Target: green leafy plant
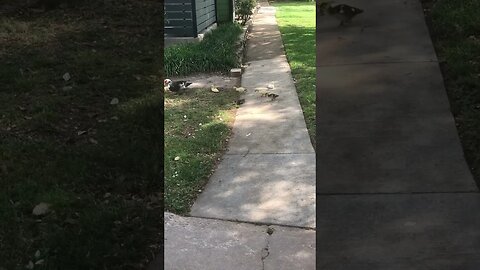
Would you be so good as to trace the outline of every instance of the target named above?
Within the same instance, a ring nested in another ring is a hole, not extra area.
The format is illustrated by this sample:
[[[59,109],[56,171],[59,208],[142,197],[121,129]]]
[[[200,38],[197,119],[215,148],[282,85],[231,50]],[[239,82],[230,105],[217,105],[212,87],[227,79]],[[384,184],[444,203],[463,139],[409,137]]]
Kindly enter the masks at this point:
[[[235,3],[235,13],[237,14],[238,20],[240,20],[242,25],[245,25],[246,23],[250,18],[253,13],[253,9],[255,8],[256,4],[256,0],[237,0]]]
[[[241,60],[237,53],[239,39],[240,41],[241,27],[236,23],[229,23],[220,26],[216,29],[206,35],[202,41],[197,43],[189,43],[173,45],[165,49],[164,54],[164,68],[166,77],[190,74],[200,72],[227,72],[230,68],[239,66]]]

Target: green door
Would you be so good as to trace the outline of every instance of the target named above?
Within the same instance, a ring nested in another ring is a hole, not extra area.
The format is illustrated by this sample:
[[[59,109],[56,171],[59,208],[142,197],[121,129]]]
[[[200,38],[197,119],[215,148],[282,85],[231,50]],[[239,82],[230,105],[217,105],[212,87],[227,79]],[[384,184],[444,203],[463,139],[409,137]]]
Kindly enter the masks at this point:
[[[233,5],[233,1],[235,0],[216,0],[217,4],[217,17],[218,23],[221,23],[232,22],[234,18]]]

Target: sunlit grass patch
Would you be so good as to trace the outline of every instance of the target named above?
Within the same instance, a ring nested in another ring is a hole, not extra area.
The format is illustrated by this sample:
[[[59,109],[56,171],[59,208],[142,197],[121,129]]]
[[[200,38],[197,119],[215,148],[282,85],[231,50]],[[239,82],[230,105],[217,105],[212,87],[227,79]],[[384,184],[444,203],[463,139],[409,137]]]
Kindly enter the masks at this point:
[[[165,206],[168,211],[182,214],[188,212],[192,203],[205,184],[212,171],[226,144],[226,139],[230,136],[231,128],[234,118],[235,102],[240,94],[234,90],[223,90],[216,94],[207,89],[189,90],[183,95],[170,94],[165,97]]]

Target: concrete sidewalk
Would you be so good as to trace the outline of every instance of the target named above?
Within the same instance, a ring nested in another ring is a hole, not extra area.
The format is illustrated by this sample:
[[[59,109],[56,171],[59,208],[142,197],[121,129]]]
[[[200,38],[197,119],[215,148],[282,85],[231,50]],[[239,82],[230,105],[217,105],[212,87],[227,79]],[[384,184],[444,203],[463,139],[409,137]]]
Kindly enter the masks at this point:
[[[192,207],[191,216],[271,224],[315,228],[315,153],[310,140],[286,57],[275,17],[275,9],[263,2],[262,6],[253,20],[253,26],[247,46],[247,57],[248,65],[242,78],[242,86],[248,89],[245,99],[245,104],[238,109],[228,150],[203,192]],[[279,94],[278,98],[272,102],[269,98],[262,97],[253,89],[261,87],[265,88],[272,83],[275,88],[269,91]]]
[[[433,46],[425,23],[420,0],[375,0],[369,1],[351,0],[343,3],[365,9],[364,13],[355,18],[349,27],[337,28],[338,23],[324,17],[319,18],[317,29],[317,159],[317,184],[319,212],[318,236],[320,240],[318,258],[320,269],[332,270],[389,269],[407,270],[433,269],[440,270],[463,269],[480,269],[480,199],[476,185],[465,162]]]
[[[191,217],[182,217],[167,213],[165,213],[165,259],[164,268],[156,268],[152,267],[148,270],[170,269],[201,270],[272,270],[289,269],[310,270],[315,269],[315,231],[281,226],[269,226]]]
[[[177,269],[208,270],[289,270],[294,269],[315,270],[315,153],[312,147],[283,47],[281,36],[275,18],[275,9],[265,1],[260,1],[261,7],[255,16],[247,45],[247,57],[248,65],[242,78],[242,86],[246,88],[245,103],[238,109],[228,150],[209,181],[205,189],[193,206],[190,217],[182,217],[165,213],[165,264],[155,263],[151,265],[151,270],[164,266],[167,270]],[[267,88],[270,84],[275,88],[267,90],[280,96],[274,100],[260,95],[254,88]]]

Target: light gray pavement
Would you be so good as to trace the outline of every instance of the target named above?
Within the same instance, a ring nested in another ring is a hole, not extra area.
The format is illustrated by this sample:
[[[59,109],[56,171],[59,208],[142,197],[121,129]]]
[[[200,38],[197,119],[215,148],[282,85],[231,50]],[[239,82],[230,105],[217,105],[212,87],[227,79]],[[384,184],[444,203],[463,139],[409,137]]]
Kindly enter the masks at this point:
[[[165,260],[164,269],[187,270],[265,270],[271,269],[280,270],[290,270],[294,269],[305,270],[315,269],[315,232],[311,230],[301,230],[294,228],[258,225],[201,218],[183,217],[169,213],[165,213],[165,250],[164,254]],[[151,268],[151,270],[158,270],[158,268]]]
[[[369,1],[351,0],[343,3],[365,9],[364,13],[355,18],[349,27],[337,28],[338,23],[324,17],[319,17],[317,31],[317,148],[318,258],[318,269],[331,270],[361,270],[480,269],[480,198],[477,187],[465,162],[438,64],[421,8],[419,0],[379,0]]]
[[[165,263],[154,262],[149,270],[165,269],[206,270],[315,270],[315,153],[311,144],[286,57],[284,53],[281,37],[275,18],[275,9],[265,1],[260,1],[261,8],[255,16],[247,45],[248,66],[243,74],[241,83],[247,90],[244,104],[238,109],[228,150],[219,164],[206,187],[193,206],[189,218],[165,213]],[[272,83],[275,88],[267,90],[280,96],[275,100],[262,96],[255,88],[265,88]]]
[[[274,230],[273,234],[268,237],[268,250],[269,248],[268,256],[264,258],[264,270],[311,270],[315,269],[316,264],[316,232],[313,230],[305,230],[276,226],[271,226]]]
[[[216,218],[230,220],[243,221],[314,228],[315,224],[315,186],[311,171],[315,170],[314,155],[294,154],[248,154],[247,156],[239,155],[226,155],[211,178],[205,190],[196,202],[191,212],[192,216]]]

